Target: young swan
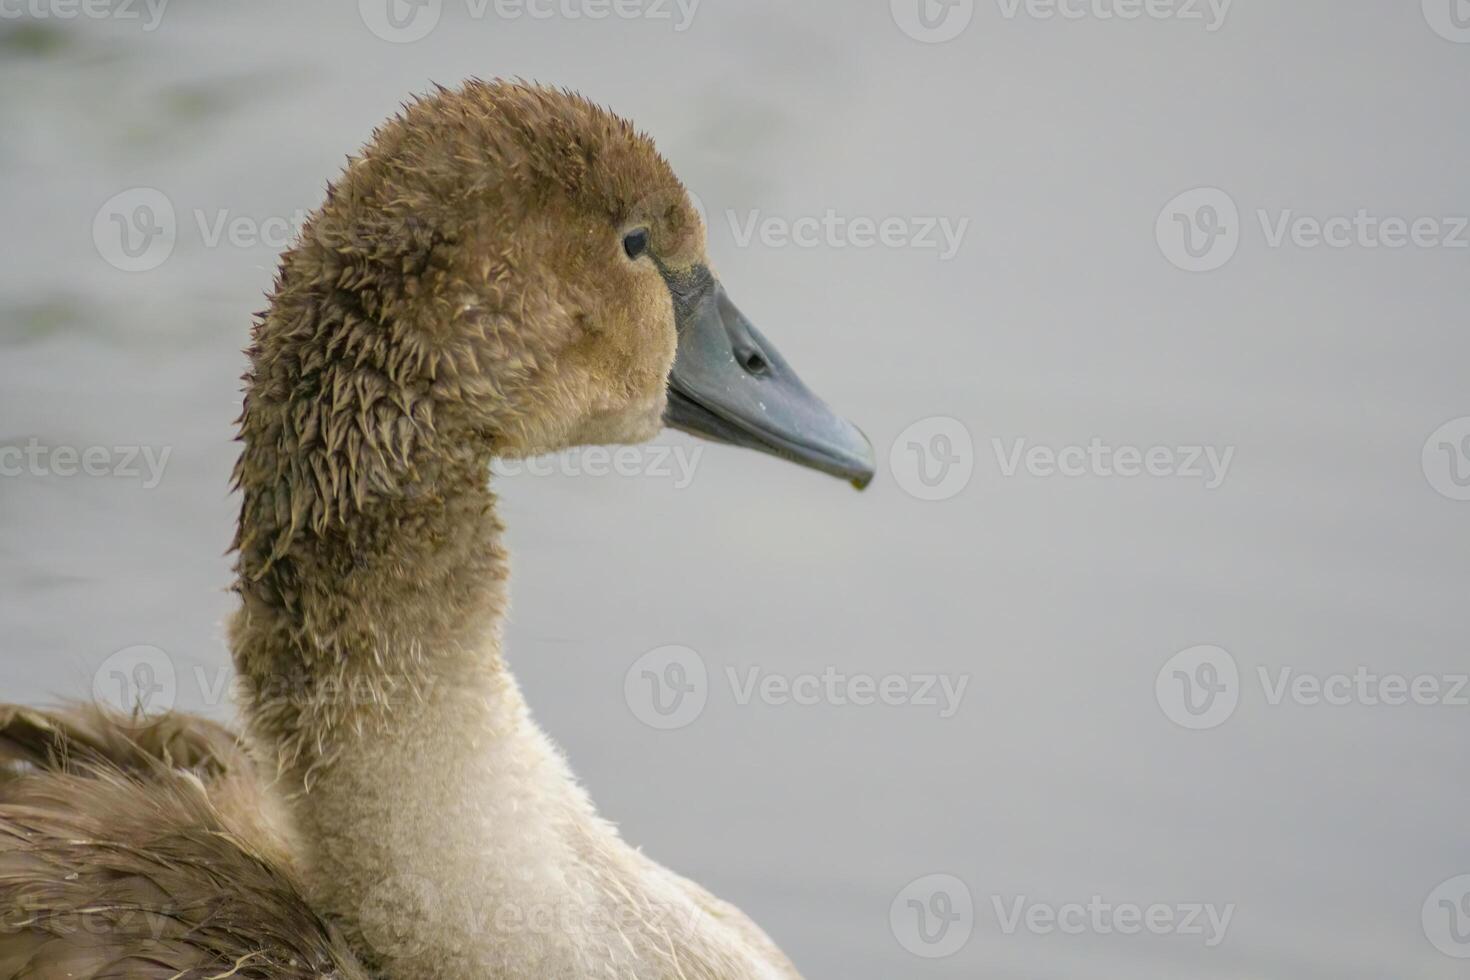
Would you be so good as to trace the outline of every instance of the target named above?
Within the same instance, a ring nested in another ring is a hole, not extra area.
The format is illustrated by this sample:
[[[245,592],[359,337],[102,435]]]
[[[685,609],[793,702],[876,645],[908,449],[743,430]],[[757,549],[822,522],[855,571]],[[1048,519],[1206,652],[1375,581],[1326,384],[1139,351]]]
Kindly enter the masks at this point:
[[[528,85],[476,82],[418,100],[382,128],[336,184],[283,261],[270,307],[254,329],[236,478],[243,495],[237,544],[240,608],[229,631],[251,736],[284,794],[310,904],[339,925],[371,969],[389,977],[688,980],[796,978],[793,966],[746,916],[633,850],[596,813],[559,753],[533,722],[500,654],[508,566],[486,472],[491,461],[589,444],[644,442],[668,423],[721,440],[754,447],[866,484],[874,469],[867,440],[807,391],[774,349],[735,308],[707,267],[701,222],[664,159],[627,123],[572,94]]]
[[[743,915],[631,850],[596,815],[556,751],[532,723],[498,652],[507,571],[485,473],[489,459],[585,443],[645,440],[665,423],[759,449],[865,484],[874,467],[867,441],[807,391],[774,349],[739,313],[703,262],[702,228],[668,167],[629,125],[569,94],[519,85],[475,83],[419,101],[377,134],[284,259],[271,308],[256,327],[241,430],[238,612],[231,629],[254,760],[226,730],[184,714],[126,719],[91,707],[53,713],[0,704],[0,976],[355,980],[366,977],[729,979],[795,977],[791,965]]]

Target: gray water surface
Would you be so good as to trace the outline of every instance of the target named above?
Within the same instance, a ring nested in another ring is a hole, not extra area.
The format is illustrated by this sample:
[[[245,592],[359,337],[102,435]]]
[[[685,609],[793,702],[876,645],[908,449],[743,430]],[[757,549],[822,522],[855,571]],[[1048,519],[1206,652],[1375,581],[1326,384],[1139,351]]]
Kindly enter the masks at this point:
[[[945,44],[910,37],[886,0],[703,0],[683,31],[678,18],[513,18],[444,0],[435,29],[410,44],[375,37],[356,3],[170,4],[159,19],[59,18],[56,5],[0,21],[0,188],[9,239],[0,287],[0,445],[169,449],[161,476],[0,476],[0,694],[26,702],[88,694],[118,650],[156,646],[175,665],[177,706],[227,718],[231,435],[249,321],[270,284],[277,246],[218,231],[222,216],[265,231],[318,204],[326,181],[408,94],[471,76],[523,76],[580,89],[647,129],[707,208],[712,257],[739,304],[820,392],[870,433],[885,467],[868,493],[742,450],[704,448],[692,478],[518,474],[498,479],[516,559],[509,656],[538,718],[630,841],[751,912],[812,978],[1190,978],[1366,980],[1464,977],[1470,918],[1453,878],[1470,872],[1464,704],[1327,704],[1273,691],[1283,678],[1397,674],[1445,682],[1465,672],[1470,503],[1453,498],[1470,461],[1458,428],[1424,449],[1441,424],[1470,415],[1467,249],[1448,242],[1392,248],[1270,242],[1280,220],[1466,216],[1470,44],[1454,41],[1451,1],[1238,0],[1222,23],[1151,17],[1039,17],[1001,0],[959,4],[969,26]],[[1056,449],[1107,446],[1233,449],[1224,477],[1006,474],[1016,442]],[[964,680],[958,708],[739,696],[752,668],[765,675]],[[624,684],[638,658],[668,644],[692,648],[707,669],[706,707],[684,728],[645,725]],[[173,252],[153,269],[123,272],[93,237],[104,202],[138,187],[163,193],[175,211]],[[1201,731],[1176,725],[1171,656],[1207,644],[1226,650],[1239,671],[1234,713]],[[1109,904],[1230,909],[1225,935],[1107,928],[1046,929],[1044,909]],[[1217,187],[1238,210],[1234,258],[1204,273],[1167,236],[1179,213],[1205,243],[1213,198],[1188,198],[1155,227],[1172,198]],[[747,230],[831,213],[846,219],[899,219],[904,245],[868,245],[822,231],[812,247]],[[929,218],[965,226],[954,255],[914,242]],[[935,501],[914,466],[936,481],[946,464],[974,467],[967,486]],[[1007,930],[1016,903],[1042,917]]]

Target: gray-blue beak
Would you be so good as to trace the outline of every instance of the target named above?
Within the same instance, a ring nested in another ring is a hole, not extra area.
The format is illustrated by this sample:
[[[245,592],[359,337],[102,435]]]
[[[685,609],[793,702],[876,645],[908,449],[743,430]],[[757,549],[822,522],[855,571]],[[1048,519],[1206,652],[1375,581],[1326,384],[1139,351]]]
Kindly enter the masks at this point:
[[[674,298],[679,338],[675,362],[670,377],[665,424],[716,441],[752,448],[849,480],[859,490],[869,485],[876,471],[872,445],[858,428],[837,414],[808,389],[775,348],[740,312],[710,271],[701,267],[683,276],[666,275]]]

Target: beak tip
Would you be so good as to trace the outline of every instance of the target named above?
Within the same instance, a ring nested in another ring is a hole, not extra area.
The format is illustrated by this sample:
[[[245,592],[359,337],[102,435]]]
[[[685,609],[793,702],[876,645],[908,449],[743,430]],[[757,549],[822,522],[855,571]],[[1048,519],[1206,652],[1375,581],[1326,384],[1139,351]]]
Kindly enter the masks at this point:
[[[858,463],[853,467],[849,483],[859,492],[866,490],[874,480],[876,473],[876,459],[871,441],[861,429],[854,425],[853,429],[857,434],[863,446]]]
[[[873,445],[864,433],[806,388],[773,347],[734,306],[718,281],[706,268],[697,303],[676,304],[679,338],[668,382],[668,400],[663,417],[665,424],[715,441],[755,449],[842,479],[861,491],[873,481],[878,467]],[[735,356],[736,346],[758,350],[769,367],[755,377],[744,358]]]

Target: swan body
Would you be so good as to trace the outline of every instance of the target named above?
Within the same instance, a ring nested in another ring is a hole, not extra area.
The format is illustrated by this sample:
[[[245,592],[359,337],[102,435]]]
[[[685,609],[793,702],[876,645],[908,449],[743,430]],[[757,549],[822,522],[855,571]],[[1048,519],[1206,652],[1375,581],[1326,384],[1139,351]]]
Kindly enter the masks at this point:
[[[518,83],[476,81],[418,99],[382,128],[333,186],[282,263],[270,304],[254,326],[235,480],[243,500],[235,548],[239,607],[228,630],[247,726],[238,738],[198,718],[117,718],[93,709],[51,714],[13,707],[0,717],[0,907],[26,910],[0,929],[0,977],[432,977],[513,980],[791,980],[797,970],[749,918],[634,850],[598,815],[558,750],[532,720],[500,649],[509,567],[487,473],[490,462],[588,444],[645,442],[667,424],[792,459],[864,485],[874,469],[866,439],[817,400],[729,299],[704,257],[703,228],[680,183],[646,137],[619,118],[568,92]],[[98,904],[110,909],[96,934],[72,927]]]

